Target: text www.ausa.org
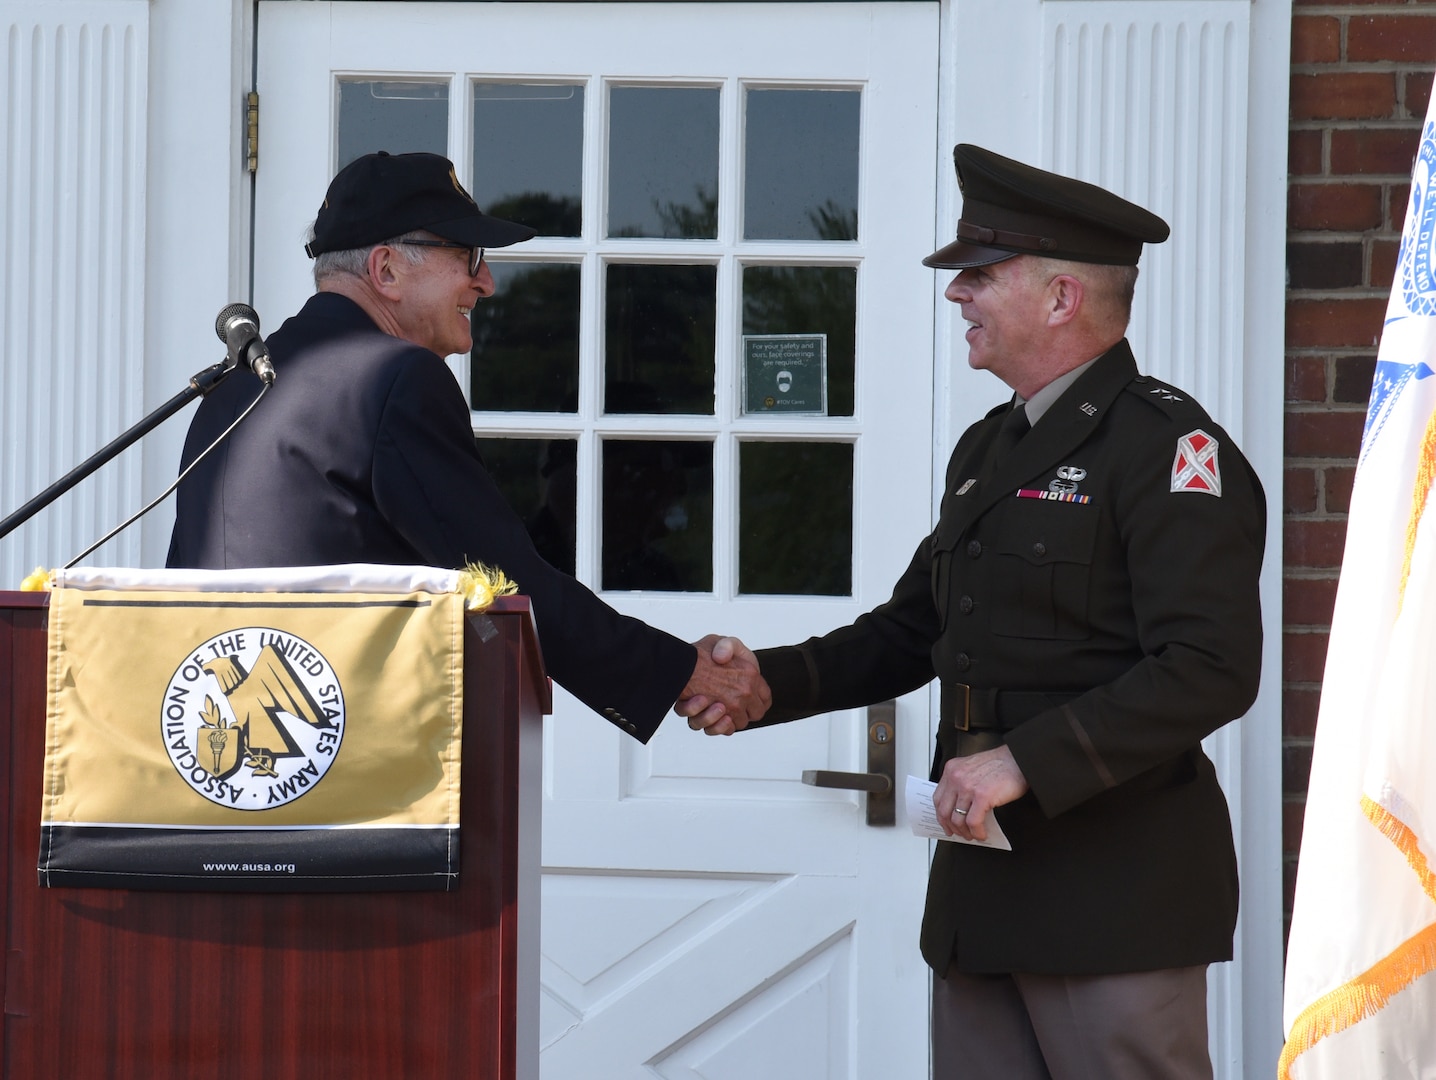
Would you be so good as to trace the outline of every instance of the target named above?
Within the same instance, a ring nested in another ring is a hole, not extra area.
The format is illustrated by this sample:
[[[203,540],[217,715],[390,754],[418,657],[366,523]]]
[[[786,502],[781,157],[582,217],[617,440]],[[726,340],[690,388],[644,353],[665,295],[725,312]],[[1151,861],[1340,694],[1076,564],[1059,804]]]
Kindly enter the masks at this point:
[[[215,863],[205,863],[202,868],[207,872],[261,872],[288,873],[292,874],[296,872],[296,864],[240,863],[219,864]]]

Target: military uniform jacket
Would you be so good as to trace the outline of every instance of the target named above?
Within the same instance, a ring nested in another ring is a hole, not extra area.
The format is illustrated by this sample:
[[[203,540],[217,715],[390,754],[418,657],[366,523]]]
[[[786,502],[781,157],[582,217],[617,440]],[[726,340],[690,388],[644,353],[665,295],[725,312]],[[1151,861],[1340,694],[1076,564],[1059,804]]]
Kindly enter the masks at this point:
[[[1006,405],[968,429],[951,455],[937,527],[920,545],[889,601],[846,627],[796,646],[758,653],[774,694],[773,722],[886,699],[940,678],[944,703],[932,779],[948,758],[1006,741],[1031,788],[1025,797],[995,812],[1014,848],[1011,853],[946,842],[937,843],[922,930],[922,953],[935,970],[1088,974],[1150,970],[1230,959],[1238,900],[1236,864],[1228,808],[1200,740],[1249,709],[1258,688],[1261,642],[1258,584],[1265,534],[1265,504],[1257,476],[1228,436],[1187,394],[1140,374],[1124,340],[1086,370],[1015,447],[989,468],[988,454]],[[994,729],[977,736],[958,734],[966,700],[983,705],[973,720]]]
[[[336,293],[319,293],[267,340],[279,377],[257,409],[180,485],[168,565],[211,569],[365,562],[457,568],[476,560],[503,570],[531,600],[547,671],[564,687],[627,733],[647,742],[691,675],[696,658],[692,646],[613,610],[572,578],[550,566],[535,552],[523,523],[508,504],[480,460],[464,396],[442,357],[380,331],[356,303]],[[182,463],[188,464],[254,400],[261,384],[250,372],[238,371],[202,400],[187,436]]]

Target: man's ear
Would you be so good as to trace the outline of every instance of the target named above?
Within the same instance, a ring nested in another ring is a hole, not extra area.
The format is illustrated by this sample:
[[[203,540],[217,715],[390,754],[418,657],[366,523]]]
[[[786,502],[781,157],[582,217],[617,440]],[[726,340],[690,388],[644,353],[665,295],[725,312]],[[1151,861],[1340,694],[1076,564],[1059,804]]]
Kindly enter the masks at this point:
[[[373,288],[381,295],[387,298],[396,299],[402,273],[397,254],[392,248],[386,245],[379,245],[370,250],[366,265],[367,274]]]
[[[1065,274],[1060,274],[1053,278],[1048,286],[1049,315],[1048,320],[1049,326],[1057,326],[1071,323],[1082,309],[1085,299],[1085,287],[1081,279]]]

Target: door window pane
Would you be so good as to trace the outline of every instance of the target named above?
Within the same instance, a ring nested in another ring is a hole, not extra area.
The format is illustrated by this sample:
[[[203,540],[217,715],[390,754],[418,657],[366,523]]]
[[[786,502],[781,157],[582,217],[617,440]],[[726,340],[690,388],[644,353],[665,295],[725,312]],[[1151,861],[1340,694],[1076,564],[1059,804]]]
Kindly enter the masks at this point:
[[[827,414],[831,416],[852,416],[854,407],[856,290],[856,268],[847,267],[746,266],[743,270],[743,334],[824,334],[826,339]]]
[[[540,555],[552,565],[570,574],[574,574],[576,521],[576,441],[572,439],[478,438],[476,442],[489,472],[510,505],[523,520]]]
[[[602,589],[707,592],[712,591],[713,469],[712,444],[707,442],[607,439],[603,444]]]
[[[610,92],[608,188],[608,236],[716,239],[717,222],[719,130],[719,90],[713,88],[643,87],[613,87]]]
[[[384,150],[393,154],[419,152],[447,155],[449,89],[447,82],[379,80],[340,80],[337,134],[339,169],[365,154]]]
[[[715,407],[714,385],[716,266],[609,264],[606,278],[604,411],[608,413],[713,415]]]
[[[749,239],[819,240],[853,240],[857,239],[860,111],[861,93],[853,90],[750,89],[746,92],[745,141],[744,236]]]
[[[739,593],[753,594],[824,595],[847,596],[852,592],[853,447],[844,443],[745,442],[740,445],[739,503]]]
[[[489,263],[497,289],[492,296],[480,300],[472,315],[474,345],[470,358],[472,408],[479,411],[576,412],[578,407],[580,266],[571,264],[495,261]]]
[[[485,212],[534,227],[541,235],[575,237],[581,232],[581,209],[584,89],[581,85],[478,83],[473,87],[473,195]]]

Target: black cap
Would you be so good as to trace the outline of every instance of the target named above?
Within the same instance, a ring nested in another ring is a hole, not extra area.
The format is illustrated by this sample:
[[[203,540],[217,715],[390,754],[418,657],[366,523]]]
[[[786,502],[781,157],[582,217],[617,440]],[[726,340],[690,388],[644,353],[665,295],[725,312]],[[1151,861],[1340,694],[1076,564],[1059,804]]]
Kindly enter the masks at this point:
[[[955,269],[992,264],[1021,254],[1112,265],[1137,265],[1144,244],[1165,242],[1171,231],[1165,221],[1141,207],[1095,185],[1029,166],[970,144],[957,144],[953,153],[963,204],[956,240],[922,260],[926,266]]]
[[[474,247],[499,248],[532,238],[536,229],[483,214],[458,180],[452,162],[441,155],[422,153],[391,155],[383,151],[362,156],[344,167],[332,180],[314,224],[314,238],[305,248],[311,258],[321,253],[366,247],[415,230],[425,230],[445,239]]]

